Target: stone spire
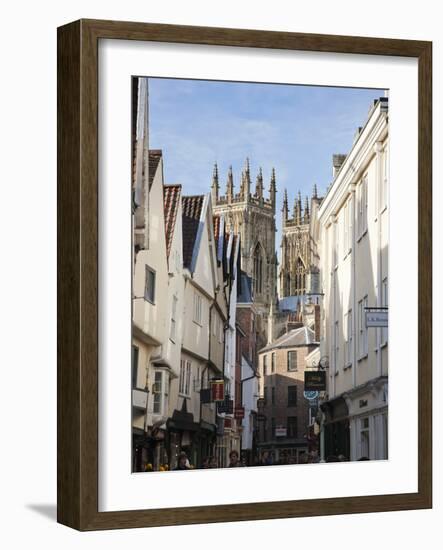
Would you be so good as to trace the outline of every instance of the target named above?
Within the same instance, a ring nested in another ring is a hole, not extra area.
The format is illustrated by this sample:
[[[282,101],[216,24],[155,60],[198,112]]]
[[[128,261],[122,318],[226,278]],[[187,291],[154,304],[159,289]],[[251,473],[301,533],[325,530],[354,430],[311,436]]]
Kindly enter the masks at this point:
[[[288,219],[288,211],[289,213],[288,202],[287,189],[284,190],[284,195],[282,211],[283,215],[283,225]]]
[[[260,199],[264,198],[263,197],[263,188],[264,190],[263,184],[263,180],[262,169],[260,166],[256,181],[256,185],[255,196]]]
[[[293,215],[294,221],[296,225],[300,225],[302,220],[302,209],[301,194],[299,190],[298,194],[298,198],[295,199],[294,206]]]
[[[270,200],[275,212],[276,194],[277,190],[276,189],[276,181],[275,168],[273,167],[272,169],[271,176],[269,192]]]
[[[249,158],[246,158],[245,167],[242,174],[242,191],[244,201],[249,199],[251,182],[250,173]]]
[[[232,164],[229,168],[228,173],[226,191],[226,195],[228,202],[232,202],[232,201],[234,194],[234,188],[233,177]]]
[[[219,183],[218,168],[217,163],[214,164],[211,191],[211,196],[213,204],[214,205],[215,205],[219,197],[219,188],[220,190]]]
[[[314,183],[312,195],[312,198],[316,199],[318,198],[317,185]]]
[[[303,222],[306,224],[310,222],[310,216],[309,201],[307,195],[305,198],[305,202],[304,213]]]

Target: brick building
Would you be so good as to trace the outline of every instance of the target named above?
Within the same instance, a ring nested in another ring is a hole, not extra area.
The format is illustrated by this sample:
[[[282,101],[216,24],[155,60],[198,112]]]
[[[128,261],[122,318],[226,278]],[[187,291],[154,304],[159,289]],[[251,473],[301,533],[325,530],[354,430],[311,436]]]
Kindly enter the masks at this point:
[[[259,409],[259,440],[258,447],[261,453],[267,451],[274,463],[298,462],[301,455],[308,452],[308,442],[307,437],[312,418],[309,401],[304,398],[304,374],[306,367],[306,356],[319,347],[319,343],[315,338],[315,332],[300,322],[297,327],[293,328],[273,342],[260,350],[259,357],[260,386],[259,391],[261,399]]]
[[[236,375],[235,379],[236,389],[236,407],[245,407],[249,401],[247,408],[249,417],[242,420],[242,428],[251,431],[250,437],[251,441],[247,444],[247,450],[244,445],[247,438],[242,437],[242,455],[247,464],[251,465],[255,458],[257,438],[257,423],[256,419],[257,399],[258,392],[254,388],[259,384],[251,379],[259,376],[258,369],[258,350],[266,344],[265,335],[263,328],[263,319],[257,310],[253,295],[253,279],[241,270],[240,285],[240,291],[237,297],[236,318],[237,336],[236,359]]]

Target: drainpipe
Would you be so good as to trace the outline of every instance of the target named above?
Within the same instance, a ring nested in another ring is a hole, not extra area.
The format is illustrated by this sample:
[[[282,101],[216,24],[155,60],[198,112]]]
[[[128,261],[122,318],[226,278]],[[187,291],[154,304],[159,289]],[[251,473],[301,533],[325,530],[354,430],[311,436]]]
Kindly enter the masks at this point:
[[[377,199],[376,203],[377,229],[377,277],[377,305],[379,308],[382,304],[382,275],[381,226],[380,199],[380,186],[382,179],[382,160],[381,156],[382,146],[382,142],[377,142],[375,146],[377,167],[376,174],[377,174],[376,179]],[[377,373],[380,377],[382,373],[381,341],[381,328],[376,328],[377,334],[376,338],[377,342]]]

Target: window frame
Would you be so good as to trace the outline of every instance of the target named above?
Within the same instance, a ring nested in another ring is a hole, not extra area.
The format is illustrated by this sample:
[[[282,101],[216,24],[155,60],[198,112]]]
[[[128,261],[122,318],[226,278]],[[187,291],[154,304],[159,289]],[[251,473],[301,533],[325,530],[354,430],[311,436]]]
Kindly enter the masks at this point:
[[[345,353],[344,368],[350,368],[353,363],[353,312],[352,308],[349,308],[344,317],[344,327],[346,331],[345,336]]]
[[[287,388],[287,407],[297,407],[298,401],[298,396],[297,385],[293,384],[294,385],[288,385]]]
[[[181,359],[180,362],[179,386],[179,390],[178,392],[180,396],[188,398],[190,397],[190,390],[191,384],[190,382],[192,366],[192,362],[187,359]]]
[[[357,217],[358,239],[359,242],[368,231],[368,173],[365,173],[357,187],[357,195],[358,213]]]
[[[177,310],[178,298],[176,293],[172,297],[171,311],[170,326],[170,330],[169,339],[173,342],[175,343],[176,339],[176,320]]]
[[[137,381],[138,379],[138,368],[139,364],[140,352],[139,347],[133,344],[132,345],[131,364],[132,370],[131,375],[132,373],[132,389],[137,389],[138,387]]]
[[[153,401],[153,407],[152,411],[154,415],[161,415],[163,411],[163,400],[164,402],[163,396],[164,372],[158,369],[154,371],[154,382],[152,387]],[[157,384],[160,384],[159,391],[157,389]],[[158,406],[158,411],[156,411],[156,403]],[[160,379],[158,383],[157,379],[158,375]],[[156,396],[159,396],[157,401]]]
[[[288,350],[287,353],[287,372],[297,372],[298,370],[298,357],[297,350]],[[295,368],[290,368],[290,365],[292,365],[292,361],[290,361],[290,354],[295,354]]]
[[[203,300],[201,294],[195,289],[194,288],[193,310],[193,322],[199,325],[200,326],[202,326],[202,308]]]
[[[287,419],[287,436],[288,438],[297,439],[298,435],[298,417],[296,416],[288,416]],[[294,432],[291,431],[291,426],[292,428],[296,427],[295,428]]]
[[[339,319],[334,320],[334,329],[333,348],[333,352],[335,375],[337,375],[339,371],[339,363],[340,349],[339,342],[340,344],[339,331],[340,328]]]
[[[360,361],[368,356],[368,330],[366,326],[365,317],[366,309],[365,309],[368,305],[368,295],[366,294],[362,299],[358,301],[358,307],[359,311],[358,320],[359,323],[358,328],[358,360]]]
[[[145,300],[155,306],[156,282],[156,271],[147,264],[145,264],[145,274],[144,297]],[[149,292],[150,288],[148,284],[149,279],[149,275],[152,275],[153,284],[152,285],[152,299]]]

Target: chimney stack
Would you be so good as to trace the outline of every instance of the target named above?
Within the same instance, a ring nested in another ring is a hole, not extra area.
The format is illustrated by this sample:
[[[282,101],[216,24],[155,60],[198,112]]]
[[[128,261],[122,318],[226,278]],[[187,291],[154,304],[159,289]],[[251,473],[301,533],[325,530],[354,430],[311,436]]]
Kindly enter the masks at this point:
[[[345,154],[333,154],[333,178],[335,178],[337,174],[345,160],[347,155]]]

